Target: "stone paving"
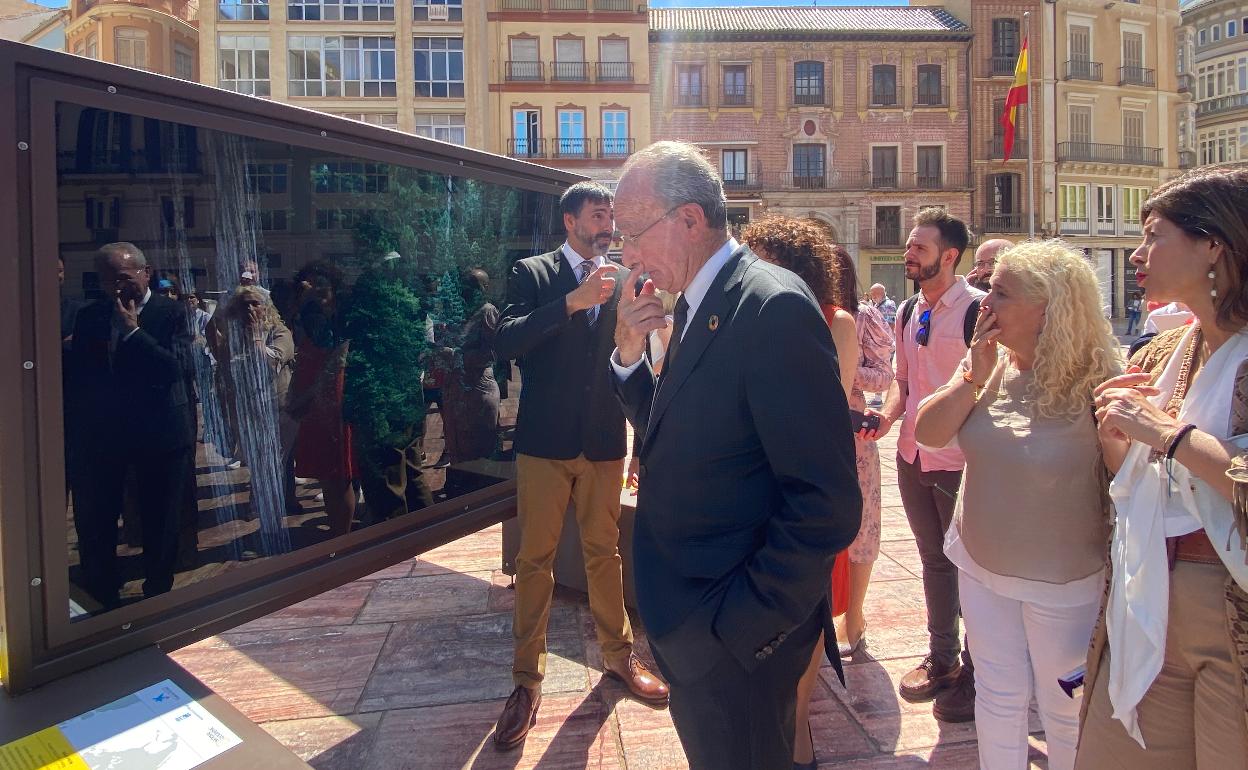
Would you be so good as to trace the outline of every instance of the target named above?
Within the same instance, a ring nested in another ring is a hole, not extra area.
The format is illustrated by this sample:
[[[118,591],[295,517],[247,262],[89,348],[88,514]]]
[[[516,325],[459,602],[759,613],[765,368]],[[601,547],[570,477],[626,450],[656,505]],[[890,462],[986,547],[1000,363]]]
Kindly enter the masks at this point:
[[[601,658],[584,594],[558,588],[550,621],[548,674],[538,722],[522,749],[499,753],[491,742],[492,727],[510,691],[512,590],[501,570],[501,528],[495,526],[174,653],[172,657],[315,767],[327,770],[616,768],[663,770],[687,767],[668,712],[654,710],[626,698],[623,686],[601,675]],[[812,725],[820,767],[869,768],[976,768],[975,726],[940,724],[931,715],[930,704],[912,705],[896,697],[897,680],[926,653],[925,617],[918,554],[896,490],[893,437],[884,442],[882,546],[867,599],[867,649],[846,667],[848,689],[826,665],[814,699]],[[1033,713],[1032,767],[1046,767],[1043,738]]]

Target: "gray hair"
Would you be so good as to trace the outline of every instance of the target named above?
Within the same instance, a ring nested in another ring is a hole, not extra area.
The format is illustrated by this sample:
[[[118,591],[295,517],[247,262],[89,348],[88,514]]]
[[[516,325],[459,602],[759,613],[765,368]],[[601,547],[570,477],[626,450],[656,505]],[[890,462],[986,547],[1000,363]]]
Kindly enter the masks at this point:
[[[621,177],[633,171],[643,170],[651,175],[654,193],[666,209],[692,202],[698,205],[706,216],[708,227],[714,230],[724,230],[727,224],[726,200],[722,182],[716,170],[697,146],[688,143],[672,141],[660,141],[652,144],[631,156],[621,170]]]
[[[95,256],[95,265],[98,267],[114,255],[131,258],[137,267],[146,267],[148,262],[143,252],[131,242],[113,242],[100,247]]]

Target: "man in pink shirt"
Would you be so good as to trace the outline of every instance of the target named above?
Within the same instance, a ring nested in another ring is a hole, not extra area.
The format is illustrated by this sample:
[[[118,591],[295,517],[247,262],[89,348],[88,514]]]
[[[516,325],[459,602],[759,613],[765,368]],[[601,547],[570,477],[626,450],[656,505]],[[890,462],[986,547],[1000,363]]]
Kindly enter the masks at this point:
[[[974,678],[969,651],[964,649],[959,663],[958,621],[960,610],[956,568],[943,552],[944,535],[951,522],[965,460],[959,449],[930,450],[916,445],[914,424],[919,402],[949,381],[968,350],[965,330],[972,327],[982,293],[955,273],[970,238],[966,224],[941,209],[927,208],[917,214],[905,248],[905,276],[919,283],[920,292],[899,307],[896,322],[896,377],[882,409],[867,411],[881,415],[880,428],[864,437],[877,439],[903,418],[898,439],[898,482],[904,507],[921,556],[931,650],[920,665],[902,679],[898,692],[909,702],[936,700],[932,713],[943,721],[962,722],[974,719]]]

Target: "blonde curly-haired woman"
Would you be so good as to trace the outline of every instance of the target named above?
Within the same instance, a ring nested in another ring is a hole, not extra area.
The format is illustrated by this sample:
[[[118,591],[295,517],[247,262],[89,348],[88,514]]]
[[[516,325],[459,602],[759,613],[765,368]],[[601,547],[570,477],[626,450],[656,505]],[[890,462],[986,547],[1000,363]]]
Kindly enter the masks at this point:
[[[1023,243],[1003,253],[991,279],[991,291],[982,304],[970,351],[951,381],[921,404],[915,428],[918,442],[938,448],[957,442],[966,457],[966,469],[953,524],[946,535],[945,552],[958,569],[962,613],[975,658],[975,713],[981,767],[997,770],[1023,770],[1028,765],[1028,711],[1033,692],[1046,733],[1051,770],[1073,768],[1078,734],[1079,701],[1066,694],[1058,681],[1084,663],[1104,584],[1108,524],[1105,503],[1106,478],[1092,410],[1093,388],[1121,370],[1117,343],[1103,313],[1096,275],[1080,253],[1057,241]]]

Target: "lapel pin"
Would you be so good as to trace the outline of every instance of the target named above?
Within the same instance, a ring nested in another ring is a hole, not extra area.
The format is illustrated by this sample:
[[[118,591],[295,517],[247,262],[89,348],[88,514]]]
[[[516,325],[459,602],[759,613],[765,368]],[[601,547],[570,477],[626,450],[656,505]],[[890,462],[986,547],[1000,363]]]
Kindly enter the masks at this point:
[[[717,330],[719,326],[720,320],[717,315],[711,315],[708,320],[708,329],[713,332]]]

